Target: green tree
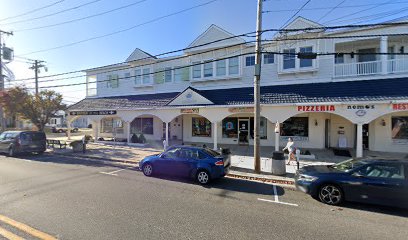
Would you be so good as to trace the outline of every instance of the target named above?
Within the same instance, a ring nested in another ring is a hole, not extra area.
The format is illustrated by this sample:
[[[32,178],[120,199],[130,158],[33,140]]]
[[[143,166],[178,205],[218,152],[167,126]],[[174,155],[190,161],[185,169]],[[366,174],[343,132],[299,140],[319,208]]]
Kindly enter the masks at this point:
[[[39,92],[38,96],[29,92],[26,88],[19,87],[15,87],[8,90],[3,93],[0,97],[0,101],[4,108],[6,112],[6,114],[10,114],[10,116],[17,116],[24,119],[29,120],[37,127],[39,131],[43,131],[45,125],[54,114],[59,110],[64,110],[66,107],[66,105],[62,103],[62,95],[54,91],[50,90],[46,90]]]

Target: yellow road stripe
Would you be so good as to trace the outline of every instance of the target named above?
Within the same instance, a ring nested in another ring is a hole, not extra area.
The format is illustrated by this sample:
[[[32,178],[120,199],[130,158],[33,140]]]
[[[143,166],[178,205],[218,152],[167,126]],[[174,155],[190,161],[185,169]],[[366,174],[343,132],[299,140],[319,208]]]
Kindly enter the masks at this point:
[[[50,235],[33,228],[25,224],[21,223],[2,215],[0,215],[0,221],[1,221],[12,226],[29,234],[38,238],[45,240],[56,240],[56,238]]]
[[[23,240],[25,239],[18,236],[13,233],[6,230],[0,227],[0,235],[10,240]]]

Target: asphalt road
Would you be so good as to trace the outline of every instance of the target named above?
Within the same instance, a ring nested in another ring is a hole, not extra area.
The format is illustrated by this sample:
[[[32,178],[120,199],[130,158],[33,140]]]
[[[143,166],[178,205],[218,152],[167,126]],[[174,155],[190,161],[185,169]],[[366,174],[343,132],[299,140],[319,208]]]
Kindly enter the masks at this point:
[[[232,239],[404,239],[408,238],[408,212],[401,209],[357,204],[347,204],[341,208],[324,205],[301,193],[266,184],[226,178],[217,181],[206,188],[185,179],[176,179],[168,177],[144,177],[142,173],[134,169],[107,164],[102,164],[68,157],[45,155],[14,158],[0,156],[0,237],[11,233],[27,239],[35,239],[36,235],[44,238],[50,235],[59,239]]]

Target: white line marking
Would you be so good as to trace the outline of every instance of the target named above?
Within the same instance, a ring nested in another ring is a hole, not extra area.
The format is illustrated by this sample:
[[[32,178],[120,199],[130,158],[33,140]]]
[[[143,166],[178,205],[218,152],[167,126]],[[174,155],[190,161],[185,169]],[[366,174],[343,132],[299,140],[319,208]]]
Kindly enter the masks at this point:
[[[125,169],[121,169],[110,172],[100,172],[100,173],[114,176],[117,176],[117,174],[114,174],[124,170],[129,169],[127,168]]]
[[[268,202],[281,204],[286,205],[294,206],[298,206],[298,204],[288,203],[279,201],[275,201],[266,199],[258,198],[259,201],[263,201]]]
[[[274,194],[275,202],[279,202],[277,191],[276,185],[273,185]]]

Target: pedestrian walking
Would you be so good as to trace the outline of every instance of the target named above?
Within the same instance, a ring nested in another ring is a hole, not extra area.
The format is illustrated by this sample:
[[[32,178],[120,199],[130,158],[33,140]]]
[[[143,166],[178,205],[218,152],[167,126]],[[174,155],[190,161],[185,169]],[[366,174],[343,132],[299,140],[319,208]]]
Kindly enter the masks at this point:
[[[289,136],[288,141],[284,149],[282,150],[288,150],[288,158],[287,165],[290,165],[290,163],[292,160],[296,161],[295,153],[296,149],[294,145],[294,142],[292,138],[290,137]]]

